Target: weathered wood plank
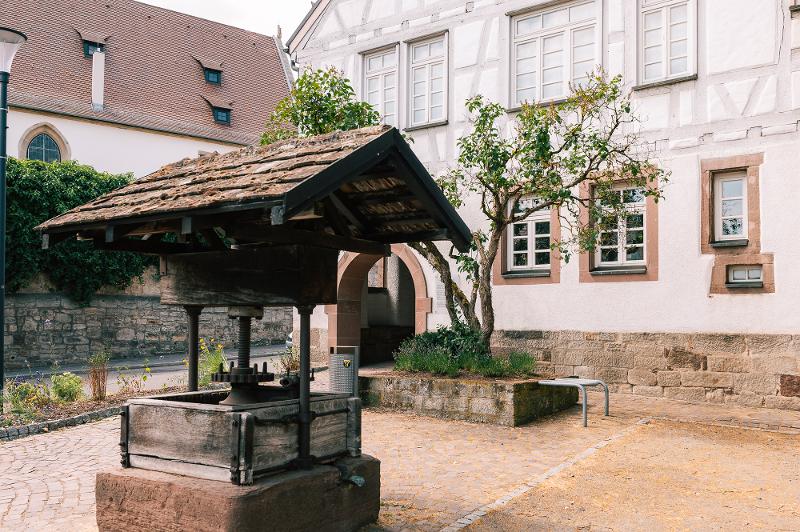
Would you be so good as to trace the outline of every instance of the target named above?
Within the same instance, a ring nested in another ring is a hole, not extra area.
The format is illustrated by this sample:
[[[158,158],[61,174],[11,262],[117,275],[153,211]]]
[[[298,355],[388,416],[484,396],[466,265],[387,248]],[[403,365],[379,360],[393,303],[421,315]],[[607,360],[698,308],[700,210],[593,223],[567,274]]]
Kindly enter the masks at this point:
[[[129,409],[129,431],[128,452],[132,454],[154,456],[166,459],[230,468],[230,414],[132,404]]]
[[[230,472],[228,468],[217,467],[163,459],[147,456],[132,455],[130,458],[131,467],[148,470],[157,471],[192,477],[226,482],[230,482]]]
[[[282,245],[273,247],[169,256],[165,259],[167,272],[160,277],[161,304],[173,305],[234,306],[243,305],[282,305],[323,304],[336,302],[336,273],[338,252],[333,249],[295,245]]]

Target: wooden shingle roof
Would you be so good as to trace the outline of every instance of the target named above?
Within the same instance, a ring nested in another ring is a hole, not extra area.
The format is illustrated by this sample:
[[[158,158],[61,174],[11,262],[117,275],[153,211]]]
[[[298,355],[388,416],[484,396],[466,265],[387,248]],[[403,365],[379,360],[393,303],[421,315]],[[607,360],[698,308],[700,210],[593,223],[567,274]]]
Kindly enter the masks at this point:
[[[185,237],[186,250],[196,251],[214,237],[211,231],[237,244],[286,243],[315,233],[312,244],[324,241],[328,246],[365,252],[393,243],[426,240],[451,240],[461,250],[468,248],[470,236],[468,229],[396,129],[382,125],[358,130],[279,142],[266,147],[252,146],[224,154],[214,154],[175,163],[119,189],[43,223],[37,228],[46,235],[59,235],[56,240],[75,234],[109,247],[159,253],[164,249],[179,250],[176,246],[157,245],[162,241],[152,236],[171,232]],[[193,242],[192,235],[204,235]]]

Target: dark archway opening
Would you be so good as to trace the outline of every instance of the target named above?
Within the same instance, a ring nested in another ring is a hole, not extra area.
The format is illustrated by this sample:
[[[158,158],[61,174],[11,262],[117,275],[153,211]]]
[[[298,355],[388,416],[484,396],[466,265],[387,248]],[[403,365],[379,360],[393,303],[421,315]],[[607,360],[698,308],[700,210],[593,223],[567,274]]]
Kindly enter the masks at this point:
[[[361,363],[365,365],[392,360],[392,356],[402,341],[414,335],[414,317],[415,297],[413,280],[407,267],[395,254],[378,260],[369,271],[364,281],[361,303]]]

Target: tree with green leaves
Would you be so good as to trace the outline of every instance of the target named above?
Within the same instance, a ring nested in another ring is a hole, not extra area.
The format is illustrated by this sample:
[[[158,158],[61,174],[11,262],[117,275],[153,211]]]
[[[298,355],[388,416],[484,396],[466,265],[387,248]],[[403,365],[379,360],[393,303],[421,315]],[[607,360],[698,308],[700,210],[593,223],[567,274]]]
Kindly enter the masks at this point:
[[[503,235],[510,225],[542,211],[557,210],[564,234],[555,236],[551,245],[566,261],[576,252],[594,251],[602,232],[609,230],[626,210],[626,199],[618,191],[619,182],[640,191],[641,196],[660,199],[668,176],[653,162],[636,132],[638,122],[628,95],[623,94],[621,77],[609,78],[597,72],[582,87],[576,87],[565,101],[548,105],[527,104],[512,118],[501,105],[476,96],[465,102],[474,127],[458,141],[459,155],[453,168],[437,180],[447,198],[455,207],[463,207],[465,198],[476,198],[485,223],[472,232],[472,247],[469,253],[457,253],[431,241],[409,244],[431,264],[443,281],[445,303],[452,323],[463,322],[479,333],[487,350],[495,323],[491,277],[492,267],[500,251]],[[303,71],[290,96],[280,103],[269,121],[261,143],[268,144],[287,137],[312,135],[378,124],[380,116],[369,104],[357,101],[350,83],[336,69]],[[461,279],[468,281],[463,289]]]
[[[337,69],[332,67],[325,69],[305,69],[294,84],[289,96],[279,102],[269,119],[261,140],[262,146],[281,140],[298,136],[303,137],[361,128],[380,124],[380,116],[369,103],[358,101],[349,80]]]
[[[428,260],[444,282],[446,305],[452,321],[463,320],[472,328],[480,331],[484,343],[488,347],[495,323],[491,277],[492,267],[500,252],[503,234],[511,224],[527,219],[536,212],[556,210],[561,220],[563,236],[556,235],[551,245],[567,261],[572,253],[594,251],[602,232],[615,229],[616,220],[626,212],[626,200],[617,187],[621,182],[641,196],[661,199],[667,176],[649,157],[637,133],[637,121],[629,96],[622,93],[620,77],[609,79],[599,72],[582,86],[575,88],[565,101],[549,105],[524,104],[516,117],[509,118],[503,106],[476,95],[465,103],[472,118],[472,129],[458,140],[459,155],[454,167],[438,180],[450,203],[459,208],[467,197],[475,198],[486,223],[473,231],[471,252],[461,254],[452,250],[445,256],[440,246],[430,241],[410,245]],[[463,290],[452,270],[453,264],[468,284]]]

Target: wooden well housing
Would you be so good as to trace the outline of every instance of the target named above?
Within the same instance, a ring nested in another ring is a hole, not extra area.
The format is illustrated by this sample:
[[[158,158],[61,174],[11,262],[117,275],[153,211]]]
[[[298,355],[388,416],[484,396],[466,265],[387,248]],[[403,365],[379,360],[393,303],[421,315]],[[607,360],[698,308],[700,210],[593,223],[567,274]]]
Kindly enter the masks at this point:
[[[275,392],[274,401],[242,406],[227,406],[216,404],[227,395],[227,391],[196,392],[130,400],[123,409],[120,445],[123,466],[159,471],[212,480],[229,481],[238,484],[250,484],[259,477],[289,469],[298,455],[298,400],[280,397],[286,391],[276,386],[267,386]],[[361,453],[361,401],[348,395],[320,393],[311,393],[310,404],[314,420],[311,430],[311,451],[318,462],[326,463],[343,456],[358,457]]]

